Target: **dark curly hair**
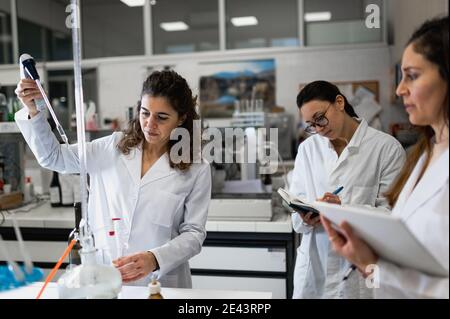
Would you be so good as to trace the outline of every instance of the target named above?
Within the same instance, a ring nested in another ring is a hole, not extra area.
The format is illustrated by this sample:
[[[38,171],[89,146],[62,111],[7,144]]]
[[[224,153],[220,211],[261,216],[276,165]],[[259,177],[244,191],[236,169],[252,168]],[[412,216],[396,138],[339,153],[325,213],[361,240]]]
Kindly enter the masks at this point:
[[[165,70],[163,71],[155,71],[144,81],[141,96],[148,95],[154,97],[162,97],[167,99],[169,103],[178,114],[179,117],[185,117],[184,121],[180,127],[187,129],[190,136],[190,160],[187,162],[174,163],[170,158],[170,166],[185,172],[192,164],[194,158],[193,141],[193,121],[200,118],[195,109],[198,97],[194,97],[190,88],[186,80],[173,70]],[[124,131],[124,135],[117,146],[121,153],[126,155],[130,153],[131,149],[136,147],[142,143],[145,139],[140,125],[139,116],[141,105],[139,100],[136,110],[136,116],[128,123],[128,127]],[[169,140],[169,152],[173,145],[174,145],[180,140]]]

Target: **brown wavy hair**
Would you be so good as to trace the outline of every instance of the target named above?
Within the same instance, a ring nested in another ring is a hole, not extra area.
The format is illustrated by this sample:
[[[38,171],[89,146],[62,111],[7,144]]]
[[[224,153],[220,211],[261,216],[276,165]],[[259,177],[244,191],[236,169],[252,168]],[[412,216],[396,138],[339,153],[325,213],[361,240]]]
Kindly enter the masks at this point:
[[[407,44],[408,47],[411,43],[415,52],[422,55],[425,59],[434,64],[439,68],[439,73],[441,77],[447,84],[448,88],[449,78],[449,16],[446,17],[433,19],[426,22],[418,29],[413,34]],[[425,165],[420,173],[416,183],[421,179],[428,165],[431,158],[432,143],[431,141],[435,133],[430,126],[415,127],[421,133],[418,141],[409,153],[405,165],[397,178],[385,195],[388,200],[392,208],[397,201],[400,193],[421,156],[425,153],[426,157]],[[447,90],[446,102],[442,108],[440,114],[444,119],[448,128],[449,124],[448,89]]]
[[[186,80],[173,70],[165,70],[163,71],[155,71],[144,81],[141,93],[141,100],[144,95],[148,95],[154,97],[161,97],[166,98],[169,103],[178,114],[179,117],[185,117],[184,122],[179,126],[188,130],[190,137],[190,160],[187,162],[174,163],[170,158],[170,167],[185,171],[189,169],[192,164],[194,156],[193,141],[193,121],[200,118],[196,111],[197,97],[194,97],[190,88]],[[128,155],[132,149],[140,145],[145,139],[140,124],[139,117],[141,106],[140,100],[137,105],[134,118],[129,122],[122,138],[119,142],[117,146],[121,153]],[[168,151],[181,139],[181,137],[177,140],[169,140]]]

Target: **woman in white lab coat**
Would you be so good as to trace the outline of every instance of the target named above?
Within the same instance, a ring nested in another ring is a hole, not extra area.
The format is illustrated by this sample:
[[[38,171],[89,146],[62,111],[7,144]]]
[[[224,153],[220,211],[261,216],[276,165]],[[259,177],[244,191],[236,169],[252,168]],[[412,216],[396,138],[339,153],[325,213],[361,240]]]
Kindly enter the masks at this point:
[[[414,33],[403,54],[402,65],[403,78],[397,89],[397,94],[402,98],[411,123],[422,128],[423,136],[408,156],[407,162],[400,175],[388,193],[389,200],[394,207],[392,214],[403,219],[416,237],[448,271],[449,267],[449,111],[448,101],[449,67],[449,17],[428,21]],[[322,220],[335,250],[355,265],[362,274],[369,276],[367,280],[373,280],[374,287],[378,282],[379,288],[374,289],[376,298],[449,298],[449,280],[448,275],[444,277],[431,276],[420,271],[399,266],[381,258],[361,239],[353,233],[347,222],[341,223],[342,236],[331,228],[329,221],[324,218]]]
[[[295,163],[290,191],[310,202],[320,198],[325,201],[367,205],[387,208],[388,204],[383,194],[399,172],[406,156],[399,142],[389,135],[369,127],[365,120],[358,119],[352,107],[336,86],[326,81],[316,81],[307,85],[297,96],[297,104],[300,110],[301,116],[307,125],[306,131],[315,134],[300,144]],[[311,218],[311,213],[303,214],[293,212],[292,217],[294,230],[302,235],[300,246],[297,250],[297,256],[294,275],[294,291],[293,298],[372,298],[372,292],[364,287],[364,280],[358,273],[344,282],[342,280],[349,266],[348,262],[333,251],[325,231],[321,225],[319,217]],[[330,193],[343,186],[338,196]]]
[[[152,273],[158,270],[159,278],[163,286],[188,288],[192,286],[188,260],[200,252],[206,233],[205,229],[211,189],[210,166],[205,163],[193,163],[193,121],[198,118],[195,109],[196,101],[185,79],[173,71],[153,72],[143,84],[141,98],[135,117],[124,132],[116,132],[109,136],[87,143],[87,170],[90,176],[90,190],[88,206],[89,221],[94,234],[96,247],[109,250],[112,256],[123,256],[113,262],[121,273],[123,282],[128,284],[145,285],[150,281]],[[79,173],[79,161],[76,145],[60,145],[50,128],[43,113],[37,111],[33,100],[42,97],[33,81],[26,78],[19,83],[15,92],[26,107],[16,113],[15,119],[23,135],[38,161],[43,167],[63,173]],[[170,156],[171,147],[178,142],[169,138],[176,127],[185,128],[191,138],[188,142],[190,152],[186,160],[176,161]],[[120,218],[119,236],[121,244],[115,245],[114,238],[108,237],[112,218]]]

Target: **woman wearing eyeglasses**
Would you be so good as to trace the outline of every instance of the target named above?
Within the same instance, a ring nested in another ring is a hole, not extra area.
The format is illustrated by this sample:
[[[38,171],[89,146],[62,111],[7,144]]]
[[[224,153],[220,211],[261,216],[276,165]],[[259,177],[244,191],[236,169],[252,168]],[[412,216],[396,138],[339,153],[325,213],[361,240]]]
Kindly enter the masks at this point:
[[[400,171],[405,159],[405,153],[400,143],[391,136],[369,127],[366,121],[358,118],[353,108],[335,85],[325,81],[317,81],[309,84],[297,95],[297,102],[301,117],[307,126],[305,130],[312,135],[299,146],[294,169],[290,192],[308,201],[321,200],[333,203],[358,204],[389,208],[388,201],[383,195]],[[353,272],[346,280],[342,280],[351,265],[332,250],[328,237],[320,221],[320,217],[312,217],[311,213],[304,214],[292,213],[293,229],[302,235],[301,243],[298,249],[294,277],[294,291],[293,298],[373,298],[372,291],[365,286],[365,279],[357,272]],[[342,186],[343,190],[337,196],[331,193]],[[385,214],[388,210],[382,210]]]

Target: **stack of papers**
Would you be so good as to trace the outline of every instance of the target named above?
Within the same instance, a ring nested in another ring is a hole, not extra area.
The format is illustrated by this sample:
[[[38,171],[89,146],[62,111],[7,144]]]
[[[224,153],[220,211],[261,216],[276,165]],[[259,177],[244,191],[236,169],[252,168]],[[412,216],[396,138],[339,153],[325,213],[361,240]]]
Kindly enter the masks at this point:
[[[403,267],[415,269],[433,276],[437,276],[448,277],[449,272],[415,236],[401,218],[385,214],[380,209],[361,206],[341,205],[332,204],[321,202],[315,202],[311,204],[333,223],[335,227],[339,230],[336,225],[340,225],[343,221],[347,221],[356,233],[370,245],[376,252],[382,258]]]

